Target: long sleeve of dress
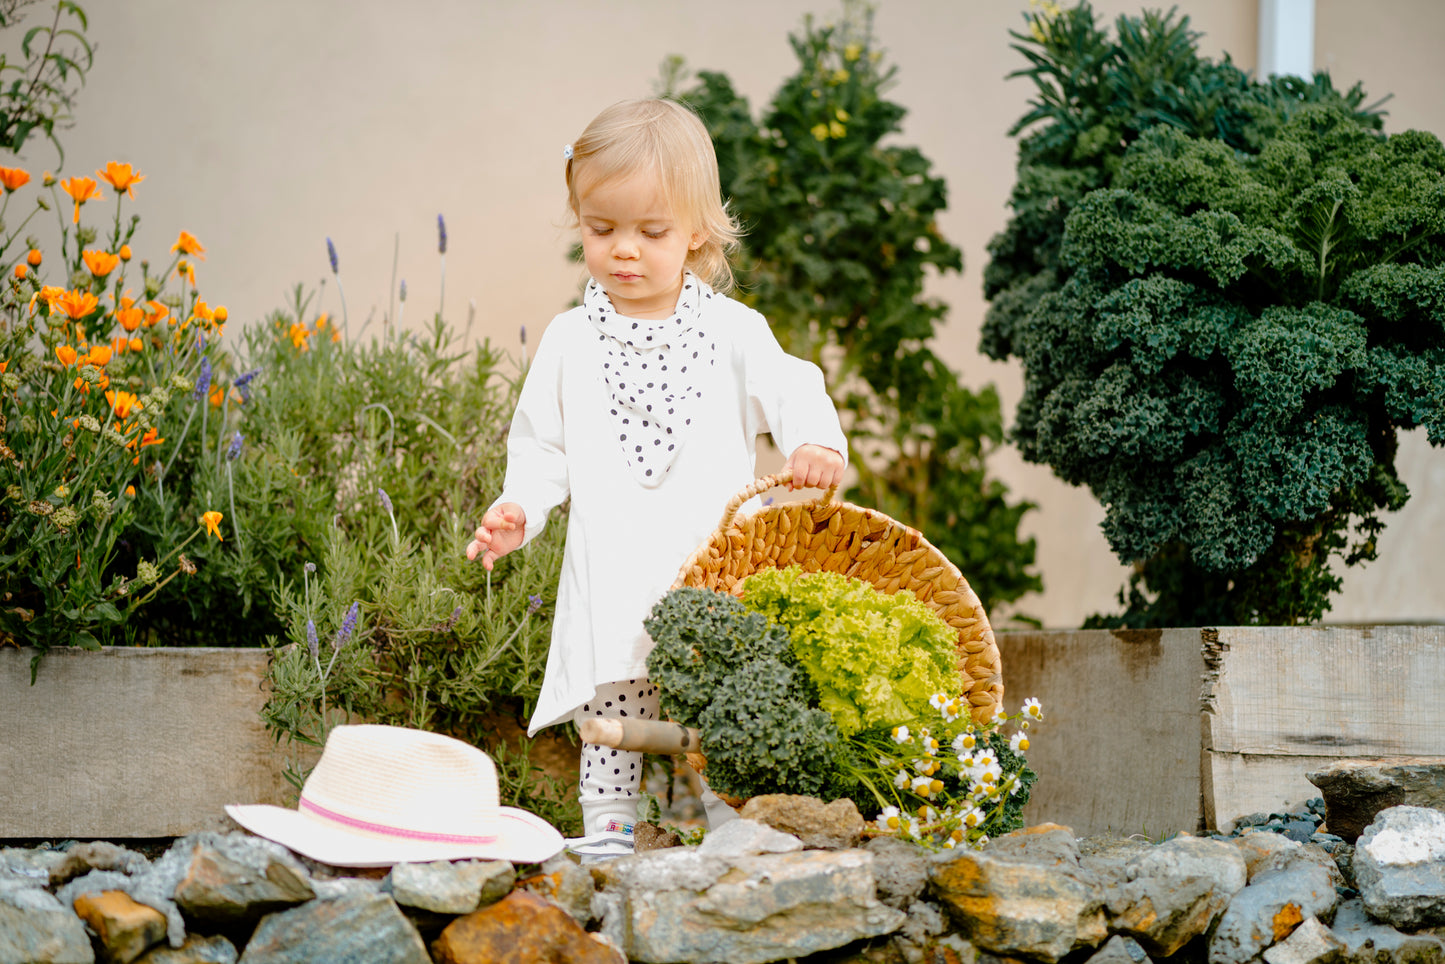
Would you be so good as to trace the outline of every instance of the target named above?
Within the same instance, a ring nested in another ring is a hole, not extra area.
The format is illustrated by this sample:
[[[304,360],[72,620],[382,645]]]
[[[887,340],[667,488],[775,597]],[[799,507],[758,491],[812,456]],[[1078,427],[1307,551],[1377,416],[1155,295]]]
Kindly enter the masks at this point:
[[[814,364],[784,352],[762,316],[753,314],[746,318],[745,334],[747,359],[746,391],[755,434],[770,432],[779,451],[788,456],[800,446],[811,443],[833,449],[848,459],[847,445],[832,401],[827,392],[821,370]]]
[[[567,499],[570,489],[562,406],[562,382],[564,374],[564,354],[556,343],[557,338],[550,326],[542,337],[532,364],[528,370],[510,426],[507,445],[507,466],[503,491],[492,505],[511,502],[521,505],[525,515],[524,546],[544,529],[549,511]]]

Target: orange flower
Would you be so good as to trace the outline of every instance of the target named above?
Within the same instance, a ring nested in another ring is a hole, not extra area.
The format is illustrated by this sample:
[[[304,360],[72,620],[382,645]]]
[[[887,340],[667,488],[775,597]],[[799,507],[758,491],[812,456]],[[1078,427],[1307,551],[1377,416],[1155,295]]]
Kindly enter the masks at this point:
[[[177,276],[189,281],[192,287],[196,285],[193,265],[184,259],[178,262],[177,269]]]
[[[218,306],[214,309],[214,318],[216,322],[223,323],[227,321],[228,317],[228,310],[224,305]]]
[[[307,330],[304,326],[298,323],[293,323],[287,333],[295,348],[303,351],[307,349],[307,340],[311,332]]]
[[[43,257],[39,249],[31,248],[27,255],[27,262],[32,267],[37,267],[42,263]]]
[[[112,355],[112,348],[102,345],[95,345],[90,348],[88,358],[88,363],[100,367],[102,367],[110,362]]]
[[[8,193],[17,190],[30,180],[29,173],[21,169],[0,167],[0,182]]]
[[[210,404],[214,407],[220,408],[224,400],[224,389],[220,386],[216,386],[211,391],[208,397]]]
[[[97,170],[97,175],[105,179],[118,191],[125,191],[134,200],[133,185],[144,180],[144,176],[134,172],[131,164],[112,161],[107,163],[105,171]]]
[[[6,361],[0,361],[0,374],[4,374],[8,366],[8,360]]]
[[[96,182],[92,179],[85,177],[73,177],[60,183],[62,187],[75,201],[73,223],[79,224],[79,212],[81,205],[90,200],[104,200]]]
[[[72,366],[75,362],[77,358],[77,352],[75,348],[69,345],[58,345],[55,349],[55,353],[63,366],[68,367]]]
[[[28,269],[26,265],[22,263],[17,263],[14,268],[14,274],[17,280],[23,280],[27,273]]]
[[[98,250],[85,250],[82,256],[87,267],[96,278],[103,278],[113,270],[119,262],[118,255]]]
[[[152,327],[160,321],[166,318],[169,314],[169,308],[165,305],[154,300],[147,301],[148,312],[145,319],[145,323],[147,327]]]
[[[214,311],[210,309],[206,302],[202,300],[198,300],[194,305],[191,319],[198,319],[205,322],[213,322],[215,319]]]
[[[144,344],[143,339],[136,337],[132,337],[128,344],[130,351],[135,352],[139,352],[143,350]]]
[[[125,307],[116,310],[114,314],[117,321],[126,332],[134,332],[141,324],[145,316],[143,311],[139,308]]]
[[[315,329],[318,331],[322,330],[328,323],[330,317],[327,313],[323,313],[318,316],[314,323]]]
[[[116,335],[111,340],[110,347],[113,355],[118,356],[124,354],[128,348],[128,341],[126,337],[122,335]]]
[[[195,237],[183,229],[179,234],[178,239],[171,249],[172,252],[178,252],[205,260],[205,254],[206,250]]]
[[[213,510],[202,514],[200,521],[205,527],[208,533],[213,535],[220,541],[224,541],[221,535],[218,527],[223,515],[219,512]]]
[[[135,486],[132,484],[126,486],[125,495],[129,497],[134,497],[136,493]]]
[[[105,396],[117,418],[123,420],[129,417],[133,410],[138,410],[143,407],[135,394],[122,391],[106,391]]]
[[[99,299],[95,295],[77,290],[70,290],[65,292],[51,302],[52,313],[57,307],[73,320],[79,321],[95,310],[99,303]]]
[[[127,262],[132,258],[132,252],[128,244],[123,244],[119,250],[118,254],[121,260]]]
[[[152,425],[145,433],[140,440],[139,444],[141,448],[162,443],[166,440],[158,436],[158,429]]]

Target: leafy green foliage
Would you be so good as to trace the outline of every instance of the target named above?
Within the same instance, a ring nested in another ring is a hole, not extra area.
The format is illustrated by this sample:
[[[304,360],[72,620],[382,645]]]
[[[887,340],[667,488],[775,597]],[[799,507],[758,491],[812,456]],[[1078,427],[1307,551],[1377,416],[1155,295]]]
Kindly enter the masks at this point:
[[[862,581],[831,572],[804,572],[799,566],[759,571],[745,579],[743,604],[789,632],[793,652],[819,690],[819,706],[828,712],[845,738],[865,728],[920,718],[928,711],[930,697],[937,693],[958,693],[962,689],[957,666],[957,635],[935,612],[906,590],[892,594],[881,593]]]
[[[17,154],[33,134],[41,133],[55,146],[63,163],[64,153],[56,134],[56,129],[67,126],[75,96],[93,62],[93,48],[85,36],[88,20],[82,7],[71,0],[56,0],[52,20],[28,28],[19,42],[20,62],[10,62],[5,54],[0,53],[0,147]],[[0,30],[19,29],[35,0],[0,0]]]
[[[986,457],[1003,442],[1003,423],[995,389],[969,391],[928,345],[948,308],[923,292],[932,273],[962,270],[961,252],[941,235],[935,220],[946,205],[946,187],[918,149],[884,142],[900,130],[905,109],[885,96],[896,74],[874,42],[868,8],[845,1],[842,23],[819,26],[811,18],[790,38],[800,69],[784,81],[759,121],[723,73],[700,72],[692,86],[684,86],[676,60],[667,67],[666,93],[696,109],[714,137],[725,195],[748,231],[738,273],[743,300],[767,316],[785,349],[822,366],[847,432],[857,483],[847,494],[919,529],[963,571],[987,607],[1012,600],[1041,587],[1033,571],[1034,541],[1018,537],[1019,522],[1032,504],[1010,502],[1006,487],[985,472]]]
[[[1395,472],[1396,429],[1424,426],[1433,445],[1445,443],[1445,329],[1440,324],[1445,272],[1445,149],[1428,133],[1385,134],[1359,88],[1340,95],[1325,76],[1255,83],[1232,66],[1199,58],[1186,20],[1158,14],[1119,18],[1111,41],[1086,3],[1053,17],[1033,16],[1030,34],[1014,34],[1040,95],[1013,133],[1038,125],[1022,142],[1011,223],[992,243],[985,290],[992,302],[982,341],[987,354],[1022,361],[1026,386],[1011,434],[1027,460],[1050,465],[1064,481],[1089,487],[1105,506],[1104,532],[1119,559],[1135,565],[1123,615],[1099,621],[1135,626],[1306,622],[1320,618],[1341,581],[1328,568],[1332,556],[1351,564],[1374,558],[1381,512],[1400,508],[1408,495]]]

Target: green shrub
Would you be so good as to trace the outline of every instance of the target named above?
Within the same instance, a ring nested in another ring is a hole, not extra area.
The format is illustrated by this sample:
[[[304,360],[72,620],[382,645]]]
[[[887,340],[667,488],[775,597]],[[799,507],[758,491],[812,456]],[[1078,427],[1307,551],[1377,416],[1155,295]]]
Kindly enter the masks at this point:
[[[1032,17],[1030,33],[1015,33],[1039,97],[1013,130],[1023,132],[1011,223],[990,244],[984,350],[995,358],[1019,357],[1026,388],[1011,435],[1027,460],[1050,465],[1064,481],[1089,487],[1105,506],[1104,532],[1118,558],[1135,566],[1122,616],[1098,619],[1110,625],[1286,624],[1318,620],[1342,581],[1328,569],[1332,556],[1351,564],[1375,558],[1381,511],[1398,509],[1408,496],[1395,471],[1396,429],[1425,426],[1432,444],[1445,444],[1445,331],[1438,325],[1445,288],[1445,151],[1434,136],[1414,131],[1387,137],[1359,87],[1340,95],[1325,76],[1254,82],[1230,63],[1199,58],[1187,19],[1151,13],[1118,19],[1110,39],[1087,5]]]

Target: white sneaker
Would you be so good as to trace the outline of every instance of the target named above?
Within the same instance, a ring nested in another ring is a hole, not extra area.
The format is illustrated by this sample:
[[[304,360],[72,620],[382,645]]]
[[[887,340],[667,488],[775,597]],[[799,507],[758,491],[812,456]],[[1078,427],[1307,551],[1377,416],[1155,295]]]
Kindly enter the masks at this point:
[[[565,841],[568,852],[578,855],[582,864],[619,857],[634,855],[634,839],[630,828],[626,832],[615,830],[603,831],[583,837],[570,838]]]

